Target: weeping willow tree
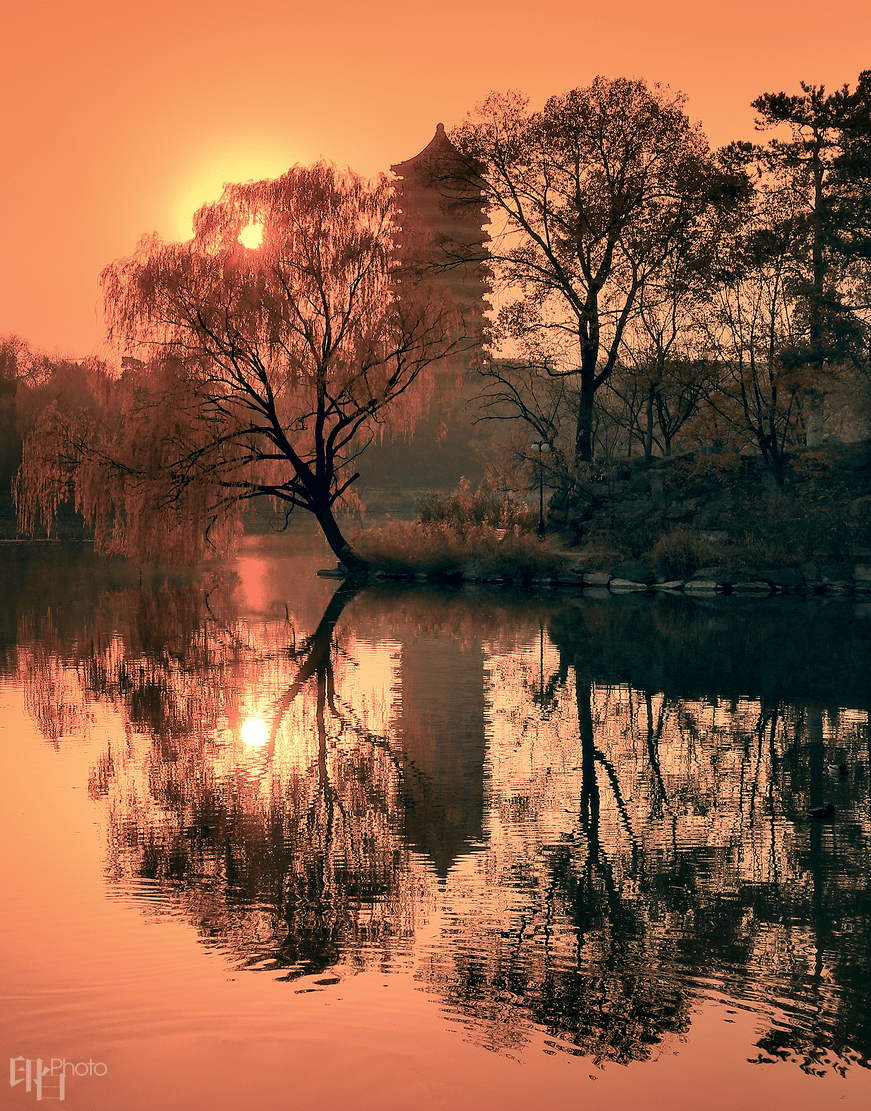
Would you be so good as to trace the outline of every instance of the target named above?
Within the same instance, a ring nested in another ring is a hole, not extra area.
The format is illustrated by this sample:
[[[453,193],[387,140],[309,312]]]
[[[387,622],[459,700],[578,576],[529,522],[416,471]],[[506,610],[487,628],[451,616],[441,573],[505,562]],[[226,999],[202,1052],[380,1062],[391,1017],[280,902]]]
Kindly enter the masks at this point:
[[[226,186],[221,198],[196,213],[193,240],[180,244],[145,236],[133,256],[114,262],[101,275],[110,340],[118,346],[124,369],[106,395],[77,410],[47,409],[26,442],[15,489],[20,525],[27,532],[52,523],[62,503],[72,500],[94,530],[99,551],[191,564],[209,549],[226,550],[239,530],[242,510],[251,499],[267,497],[288,513],[296,507],[312,513],[340,562],[357,571],[366,564],[345,540],[336,517],[337,502],[353,493],[358,454],[386,428],[409,433],[428,398],[428,366],[464,346],[454,307],[426,281],[412,229],[403,228],[402,262],[396,249],[397,211],[390,183],[383,177],[371,182],[324,164],[292,169],[276,180]],[[259,246],[245,247],[239,235],[252,226],[263,234]]]

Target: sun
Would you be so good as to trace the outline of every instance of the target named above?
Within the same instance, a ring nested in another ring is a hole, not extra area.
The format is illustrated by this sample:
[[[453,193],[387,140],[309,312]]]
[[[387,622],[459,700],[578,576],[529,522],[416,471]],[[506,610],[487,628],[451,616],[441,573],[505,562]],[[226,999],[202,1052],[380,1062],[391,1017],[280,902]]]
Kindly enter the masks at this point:
[[[241,230],[238,237],[239,241],[247,248],[253,250],[257,249],[262,244],[264,231],[263,225],[257,222],[252,222]]]
[[[192,216],[204,203],[219,200],[226,182],[239,183],[279,178],[299,156],[298,148],[292,152],[274,136],[227,136],[220,142],[203,141],[190,147],[185,154],[185,164],[177,167],[177,178],[171,188],[172,223],[165,233],[171,238],[184,242],[192,235]]]
[[[241,727],[241,734],[243,742],[247,745],[254,747],[261,747],[267,743],[269,738],[269,727],[258,717],[253,717],[246,720]]]

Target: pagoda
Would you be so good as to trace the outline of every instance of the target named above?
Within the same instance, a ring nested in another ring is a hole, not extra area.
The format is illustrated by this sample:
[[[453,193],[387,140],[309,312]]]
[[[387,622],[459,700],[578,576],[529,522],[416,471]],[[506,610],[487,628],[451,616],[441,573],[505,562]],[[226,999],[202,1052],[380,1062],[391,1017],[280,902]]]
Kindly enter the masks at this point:
[[[477,361],[483,340],[489,289],[488,244],[486,199],[476,166],[464,158],[448,138],[443,123],[438,123],[433,139],[418,155],[390,167],[397,179],[396,187],[406,233],[417,227],[429,242],[426,253],[431,269],[431,279],[438,288],[448,291],[461,312],[465,331],[470,341],[469,362]]]
[[[432,393],[428,406],[416,422],[413,438],[402,435],[373,442],[367,454],[365,471],[356,487],[370,503],[393,504],[387,491],[406,491],[405,513],[408,499],[436,490],[451,491],[463,477],[478,483],[483,477],[482,458],[493,430],[480,421],[480,381],[476,368],[483,356],[489,288],[489,260],[486,197],[476,164],[470,164],[451,143],[441,122],[429,144],[412,158],[392,166],[401,217],[398,254],[413,254],[417,264],[422,240],[429,278],[439,291],[443,289],[461,312],[461,333],[458,353],[438,360],[429,370]]]

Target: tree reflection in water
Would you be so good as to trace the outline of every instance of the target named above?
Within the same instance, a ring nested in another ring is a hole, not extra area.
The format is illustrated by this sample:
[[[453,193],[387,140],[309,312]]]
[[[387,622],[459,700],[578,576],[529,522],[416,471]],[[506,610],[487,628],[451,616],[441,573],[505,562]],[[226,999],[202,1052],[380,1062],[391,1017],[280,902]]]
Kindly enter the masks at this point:
[[[231,580],[219,576],[152,590],[129,584],[120,570],[89,606],[20,607],[14,635],[7,623],[3,657],[24,683],[29,710],[53,744],[85,729],[95,699],[116,707],[122,726],[91,768],[90,794],[108,810],[110,883],[158,913],[182,914],[238,965],[292,979],[389,965],[408,967],[464,1021],[468,1037],[503,1051],[544,1030],[552,1047],[603,1063],[648,1059],[663,1041],[687,1031],[700,999],[714,996],[767,1017],[756,1060],[790,1059],[811,1073],[868,1064],[871,1051],[868,755],[868,615],[814,603],[700,605],[687,599],[516,599],[498,593],[339,587],[309,634],[283,598],[269,617],[244,616]],[[268,727],[265,745],[245,744],[242,725],[258,716]],[[805,809],[836,797],[835,822],[810,821]],[[834,759],[854,769],[846,780],[827,780],[826,764]],[[438,940],[415,944],[423,923]]]

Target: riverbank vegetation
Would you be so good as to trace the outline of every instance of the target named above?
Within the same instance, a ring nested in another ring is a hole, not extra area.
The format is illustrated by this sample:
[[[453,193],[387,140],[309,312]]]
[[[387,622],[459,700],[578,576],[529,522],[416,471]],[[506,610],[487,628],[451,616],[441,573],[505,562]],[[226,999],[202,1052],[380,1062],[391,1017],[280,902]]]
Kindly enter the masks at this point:
[[[538,515],[522,500],[507,494],[498,494],[485,483],[476,488],[464,479],[453,493],[445,495],[431,493],[419,500],[415,521],[392,521],[360,531],[352,537],[354,545],[374,572],[399,577],[419,574],[438,579],[467,578],[521,582],[555,576],[565,567],[565,555],[561,550],[540,543]]]
[[[565,566],[565,553],[539,543],[537,536],[518,528],[500,529],[488,524],[464,524],[445,521],[426,523],[397,521],[362,532],[354,537],[355,546],[373,571],[401,577],[423,574],[431,578],[459,578],[527,582],[535,578],[549,578],[559,573]]]

